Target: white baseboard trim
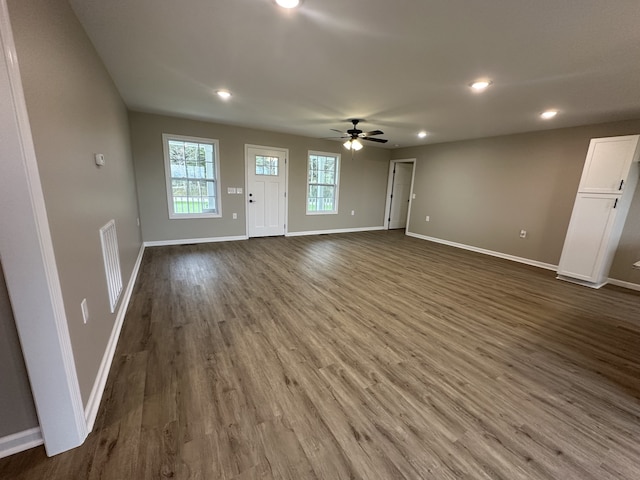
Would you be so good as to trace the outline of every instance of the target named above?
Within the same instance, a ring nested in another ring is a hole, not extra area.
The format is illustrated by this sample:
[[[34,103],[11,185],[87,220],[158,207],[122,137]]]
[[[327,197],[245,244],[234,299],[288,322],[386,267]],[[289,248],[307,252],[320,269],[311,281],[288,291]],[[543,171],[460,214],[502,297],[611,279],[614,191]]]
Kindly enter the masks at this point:
[[[145,246],[144,243],[141,247],[128,283],[118,310],[116,318],[108,344],[99,368],[98,373],[85,409],[85,416],[88,432],[92,432],[96,418],[114,356],[120,334],[130,299],[137,277],[143,256]]]
[[[23,451],[45,444],[44,443],[40,427],[35,427],[30,429],[0,438],[0,459]]]
[[[633,290],[640,291],[640,284],[619,280],[611,278],[609,278],[607,283],[614,285],[625,288]]]
[[[242,236],[214,237],[203,238],[187,239],[166,240],[156,241],[150,241],[144,242],[144,247],[167,246],[177,245],[194,244],[205,243],[222,242],[233,241],[248,240],[247,234]]]
[[[505,259],[553,271],[557,271],[557,265],[550,264],[529,259],[515,256],[472,246],[449,241],[414,233],[407,231],[405,235],[417,238],[454,247]]]
[[[317,235],[327,234],[346,233],[350,233],[370,231],[375,231],[384,230],[384,226],[377,226],[373,227],[367,227],[351,228],[339,229],[323,230],[311,231],[289,232],[284,235],[290,237],[300,236]]]
[[[597,283],[590,282],[585,280],[570,277],[565,275],[557,274],[556,279],[594,289],[599,289],[608,283],[608,279],[604,281]]]

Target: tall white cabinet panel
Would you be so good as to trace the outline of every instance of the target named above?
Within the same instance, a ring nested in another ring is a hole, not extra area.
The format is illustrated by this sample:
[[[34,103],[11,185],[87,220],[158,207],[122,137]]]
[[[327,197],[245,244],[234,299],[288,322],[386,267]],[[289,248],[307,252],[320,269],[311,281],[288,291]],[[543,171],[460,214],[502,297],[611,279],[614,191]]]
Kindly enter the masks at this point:
[[[579,192],[600,193],[621,193],[625,187],[624,183],[627,178],[629,171],[637,146],[637,136],[623,136],[621,137],[599,138],[591,141],[579,187]]]
[[[615,253],[638,180],[639,171],[638,164],[640,153],[640,135],[592,139],[589,148],[558,268],[558,278],[598,289],[607,282],[609,270]]]
[[[614,225],[617,209],[613,207],[618,199],[617,195],[603,195],[584,193],[578,193],[565,242],[565,250],[562,255],[559,267],[559,273],[574,278],[591,282],[598,281],[599,267],[604,259],[604,255],[609,237]]]

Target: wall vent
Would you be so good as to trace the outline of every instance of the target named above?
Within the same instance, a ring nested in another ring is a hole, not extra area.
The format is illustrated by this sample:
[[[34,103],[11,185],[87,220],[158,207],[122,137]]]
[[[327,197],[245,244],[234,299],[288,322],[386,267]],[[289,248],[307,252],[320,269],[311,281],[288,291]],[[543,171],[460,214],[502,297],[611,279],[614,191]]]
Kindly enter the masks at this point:
[[[114,313],[122,288],[122,281],[119,257],[118,243],[116,233],[115,220],[111,220],[100,229],[100,235],[109,297],[111,313]]]

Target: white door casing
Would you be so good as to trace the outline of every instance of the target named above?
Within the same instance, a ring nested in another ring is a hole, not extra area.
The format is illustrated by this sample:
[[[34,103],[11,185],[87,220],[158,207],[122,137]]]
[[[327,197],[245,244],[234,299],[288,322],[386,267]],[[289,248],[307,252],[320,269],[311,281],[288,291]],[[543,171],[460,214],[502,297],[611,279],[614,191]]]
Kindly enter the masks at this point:
[[[413,188],[415,176],[415,165],[416,159],[399,159],[390,161],[388,179],[386,202],[384,213],[384,229],[397,228],[403,228],[401,227],[393,227],[391,220],[393,219],[391,210],[393,207],[392,194],[395,199],[396,195],[394,192],[394,171],[398,165],[405,165],[408,167],[409,175],[409,186],[407,194],[408,198],[408,202],[406,202],[406,221],[404,221],[404,226],[408,228],[411,216],[411,206],[414,195]],[[401,207],[396,201],[396,206]],[[401,209],[400,214],[404,215]],[[400,194],[405,196],[405,193]]]
[[[396,163],[395,168],[389,218],[389,229],[393,229],[406,228],[409,202],[410,198],[411,185],[411,181],[413,170],[413,165],[409,163]]]
[[[287,200],[286,196],[287,188],[287,166],[288,150],[279,148],[250,145],[245,145],[246,184],[247,226],[248,237],[280,236],[286,234]]]

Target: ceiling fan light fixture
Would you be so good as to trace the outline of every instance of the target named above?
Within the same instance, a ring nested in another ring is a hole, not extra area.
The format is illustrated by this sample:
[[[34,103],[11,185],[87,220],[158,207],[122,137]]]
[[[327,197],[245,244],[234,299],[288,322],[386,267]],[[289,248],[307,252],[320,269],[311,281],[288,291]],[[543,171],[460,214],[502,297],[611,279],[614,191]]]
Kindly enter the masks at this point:
[[[541,117],[542,118],[546,120],[549,119],[554,118],[558,113],[558,111],[556,110],[547,110],[540,115]]]
[[[416,135],[420,138],[425,138],[427,136],[427,132],[425,131],[421,131]]]
[[[220,98],[225,99],[225,100],[230,98],[231,97],[231,93],[227,90],[221,89],[222,90],[217,90],[216,93]]]
[[[343,145],[346,149],[351,150],[357,151],[363,148],[362,144],[359,140],[355,139],[348,139]]]
[[[300,2],[300,0],[275,0],[277,5],[281,6],[283,8],[290,9],[299,6]]]

